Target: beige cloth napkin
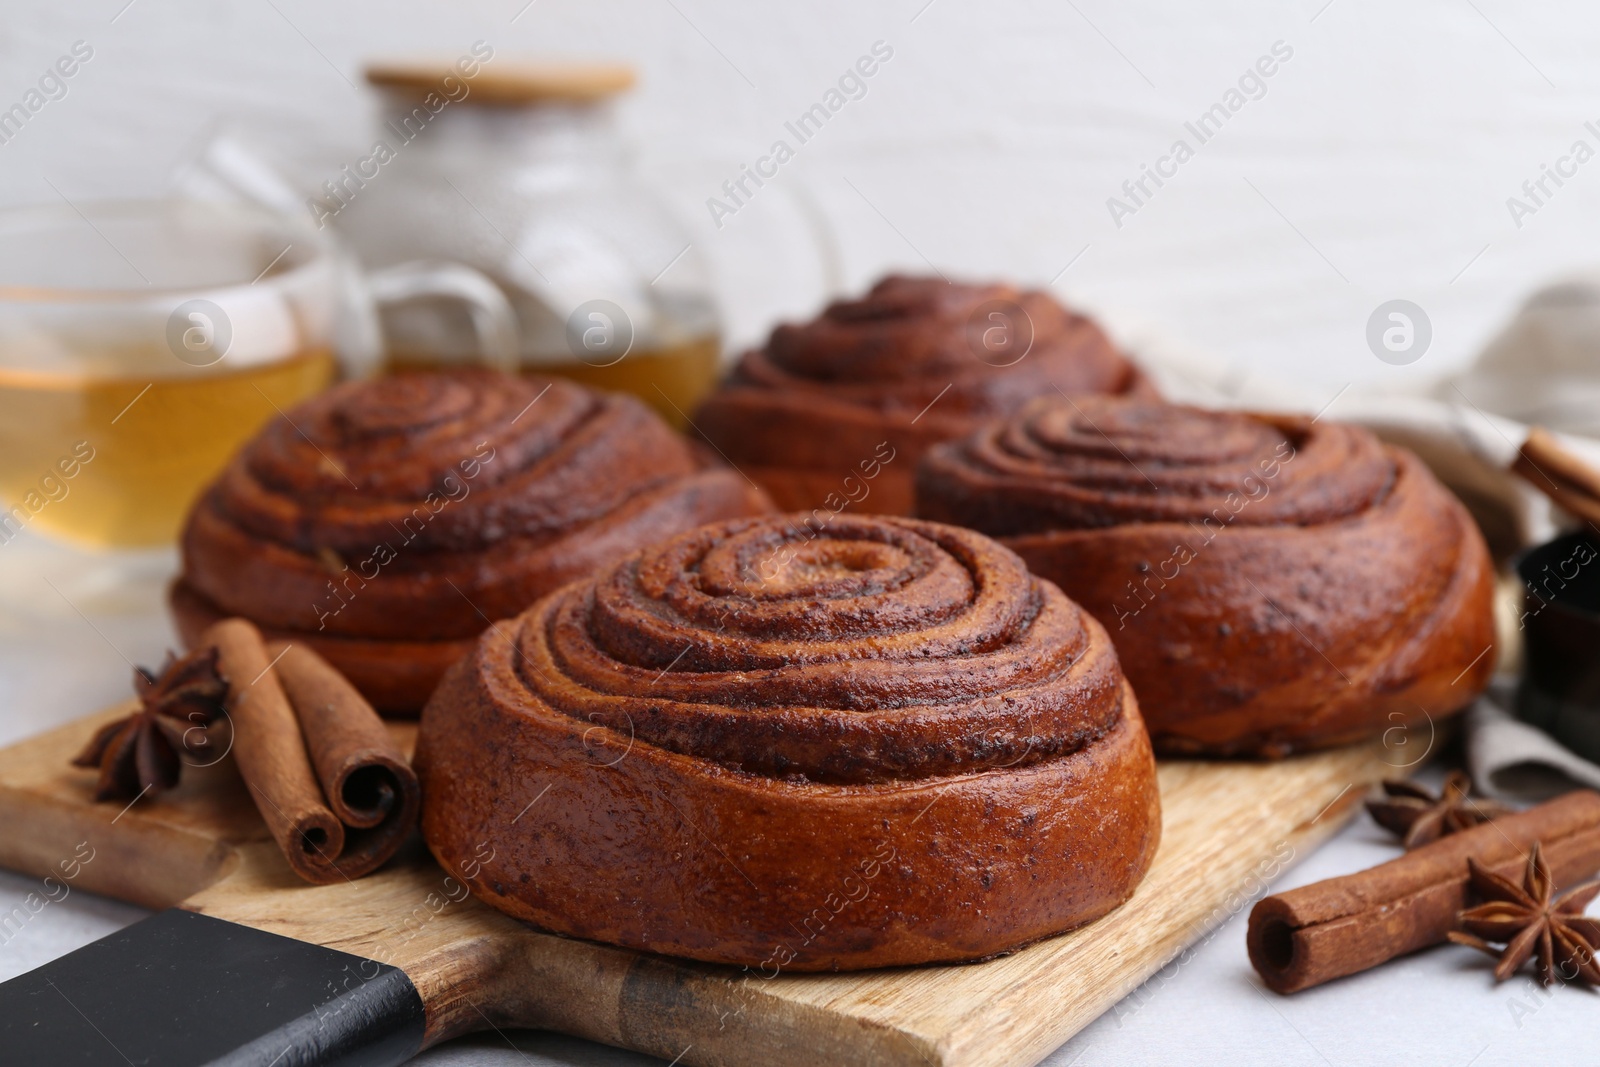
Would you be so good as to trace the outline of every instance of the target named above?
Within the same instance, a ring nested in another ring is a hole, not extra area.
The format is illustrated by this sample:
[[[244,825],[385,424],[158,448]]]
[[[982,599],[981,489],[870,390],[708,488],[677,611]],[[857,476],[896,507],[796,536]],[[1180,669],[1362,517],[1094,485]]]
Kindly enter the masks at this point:
[[[1198,405],[1305,411],[1367,426],[1383,439],[1414,450],[1472,511],[1499,559],[1548,540],[1575,523],[1508,468],[1534,422],[1556,432],[1564,445],[1600,468],[1600,276],[1599,272],[1558,282],[1534,294],[1470,367],[1409,394],[1382,393],[1356,384],[1325,397],[1258,375],[1246,374],[1157,332],[1111,321],[1112,332],[1148,368],[1167,398]],[[1582,785],[1600,788],[1600,767],[1572,753],[1549,735],[1516,719],[1511,711],[1516,672],[1521,664],[1520,581],[1504,575],[1497,610],[1501,644],[1497,685],[1464,717],[1469,769],[1479,789],[1503,796],[1535,800]]]
[[[1468,710],[1465,719],[1468,767],[1477,789],[1492,796],[1537,801],[1580,787],[1600,789],[1600,766],[1577,755],[1548,734],[1515,718],[1511,710],[1512,687],[1499,681]]]

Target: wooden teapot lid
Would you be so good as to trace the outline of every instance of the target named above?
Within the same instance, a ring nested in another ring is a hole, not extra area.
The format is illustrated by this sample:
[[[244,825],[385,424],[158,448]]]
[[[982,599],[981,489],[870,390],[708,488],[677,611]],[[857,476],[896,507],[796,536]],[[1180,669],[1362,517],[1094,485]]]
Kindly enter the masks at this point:
[[[557,102],[595,102],[631,89],[636,79],[633,67],[621,63],[537,61],[501,59],[478,63],[477,72],[468,79],[457,66],[457,57],[442,57],[380,60],[368,63],[364,75],[370,84],[389,89],[422,93],[438,90],[447,76],[469,83],[471,91],[464,102],[499,105],[520,105]]]

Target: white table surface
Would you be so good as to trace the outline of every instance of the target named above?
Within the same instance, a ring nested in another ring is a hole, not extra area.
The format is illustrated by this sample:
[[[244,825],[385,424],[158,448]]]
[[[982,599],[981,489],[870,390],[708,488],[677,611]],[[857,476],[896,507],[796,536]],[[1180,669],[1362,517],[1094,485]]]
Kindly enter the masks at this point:
[[[1444,947],[1287,999],[1263,990],[1248,964],[1244,943],[1246,909],[1213,932],[1183,963],[1171,965],[1045,1061],[1055,1067],[1124,1064],[1211,1064],[1336,1067],[1407,1062],[1456,1067],[1529,1064],[1537,1057],[1566,1062],[1595,1062],[1596,994],[1568,987],[1547,995],[1526,975],[1495,988],[1484,959],[1468,949]],[[129,582],[107,565],[39,542],[18,542],[0,547],[0,744],[8,743],[121,699],[128,691],[128,662],[155,664],[174,639],[160,607],[160,588],[173,563],[170,555],[152,555]],[[144,910],[79,891],[41,912],[0,949],[0,980],[10,978],[141,918]],[[548,1033],[516,1031],[461,1039],[425,1053],[414,1062],[432,1067],[645,1064],[652,1058]],[[1361,814],[1336,838],[1289,870],[1274,888],[1285,888],[1372,865],[1398,853],[1390,838]],[[37,885],[33,879],[0,870],[0,912],[7,911]]]

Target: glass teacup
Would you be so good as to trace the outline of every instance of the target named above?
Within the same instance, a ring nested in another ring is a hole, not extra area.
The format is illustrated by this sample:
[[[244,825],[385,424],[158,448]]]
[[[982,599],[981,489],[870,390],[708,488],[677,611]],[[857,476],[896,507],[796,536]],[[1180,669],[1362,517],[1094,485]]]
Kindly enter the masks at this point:
[[[411,265],[369,282],[361,278],[338,248],[310,226],[250,207],[190,201],[65,205],[0,213],[0,545],[32,531],[87,546],[121,548],[169,544],[191,502],[246,438],[339,376],[370,374],[380,358],[372,300],[446,294],[468,302],[489,348],[507,349],[511,314],[492,286],[459,267]]]

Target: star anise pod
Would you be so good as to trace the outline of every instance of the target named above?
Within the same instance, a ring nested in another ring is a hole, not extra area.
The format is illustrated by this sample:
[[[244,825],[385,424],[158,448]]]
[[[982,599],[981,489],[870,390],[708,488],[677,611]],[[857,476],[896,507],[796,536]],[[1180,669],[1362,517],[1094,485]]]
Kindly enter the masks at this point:
[[[1436,840],[1442,836],[1468,829],[1507,814],[1509,809],[1494,801],[1470,797],[1471,780],[1464,772],[1455,771],[1448,775],[1438,797],[1409,780],[1386,780],[1381,785],[1387,797],[1380,800],[1368,800],[1366,806],[1373,819],[1388,830],[1402,837],[1405,848],[1410,849]]]
[[[204,731],[222,712],[228,686],[218,669],[218,651],[212,646],[177,659],[170,651],[159,673],[154,675],[143,667],[134,668],[134,689],[141,706],[137,711],[100,729],[72,762],[75,766],[100,768],[93,799],[134,798],[146,791],[158,792],[176,786],[181,768],[180,754],[207,744]]]
[[[1474,947],[1500,959],[1493,973],[1498,982],[1512,976],[1532,955],[1541,982],[1548,987],[1559,979],[1600,986],[1600,967],[1595,954],[1600,944],[1600,920],[1583,916],[1584,909],[1600,892],[1600,879],[1583,883],[1552,899],[1554,884],[1537,843],[1528,858],[1521,887],[1468,858],[1472,888],[1486,902],[1460,913],[1459,921],[1464,930],[1449,932],[1450,941]],[[1495,949],[1489,942],[1502,942],[1503,948]]]

